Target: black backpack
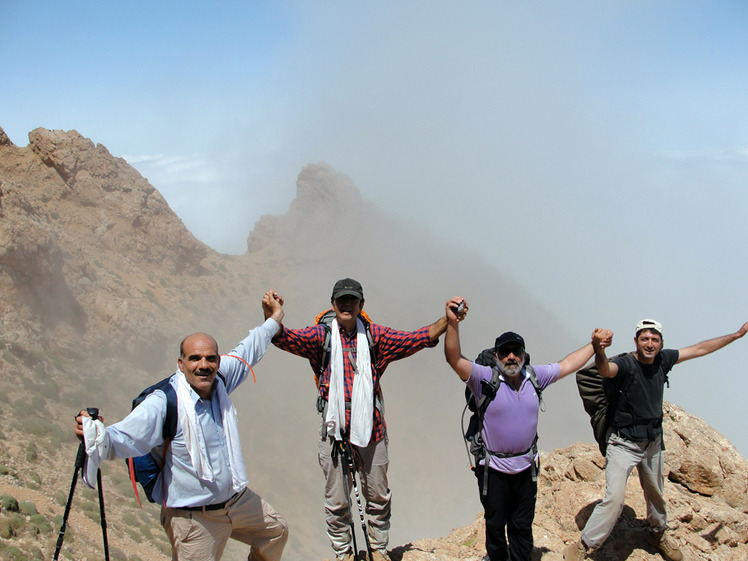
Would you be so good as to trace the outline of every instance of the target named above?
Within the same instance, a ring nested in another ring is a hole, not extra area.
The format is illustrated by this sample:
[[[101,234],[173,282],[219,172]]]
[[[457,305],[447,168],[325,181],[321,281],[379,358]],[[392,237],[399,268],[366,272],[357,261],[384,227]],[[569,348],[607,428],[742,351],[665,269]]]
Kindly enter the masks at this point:
[[[513,457],[522,456],[531,451],[536,452],[538,436],[536,435],[532,445],[528,450],[520,453],[507,453],[488,450],[481,435],[485,413],[490,403],[495,397],[501,383],[500,373],[497,366],[493,347],[483,350],[475,360],[476,364],[492,367],[492,376],[490,381],[485,379],[481,381],[482,389],[481,399],[477,401],[469,388],[465,388],[466,405],[462,415],[462,427],[471,468],[474,472],[480,460],[485,458],[488,454],[499,457]],[[530,357],[526,353],[525,364],[525,369],[538,396],[541,411],[545,410],[542,394],[534,369],[529,365]],[[467,410],[472,412],[466,431],[464,425],[464,417]],[[484,470],[483,495],[487,493],[487,470]],[[532,474],[534,479],[537,473],[537,466],[533,465],[535,469]],[[475,465],[472,461],[471,455],[475,458]]]
[[[576,373],[576,381],[579,394],[583,402],[584,409],[590,417],[590,423],[593,430],[593,434],[602,455],[605,456],[607,447],[607,441],[612,431],[612,424],[620,397],[626,390],[628,386],[624,387],[623,376],[619,375],[613,378],[604,378],[599,375],[594,362]],[[629,357],[627,360],[636,360],[633,352],[617,354],[615,358]]]

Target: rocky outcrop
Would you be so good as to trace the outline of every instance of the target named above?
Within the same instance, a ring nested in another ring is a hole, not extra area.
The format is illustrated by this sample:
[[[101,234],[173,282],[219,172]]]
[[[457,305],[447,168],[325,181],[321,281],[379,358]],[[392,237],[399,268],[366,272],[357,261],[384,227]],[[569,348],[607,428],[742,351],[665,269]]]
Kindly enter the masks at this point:
[[[30,144],[22,149],[9,142],[0,142],[0,282],[4,297],[0,307],[0,320],[7,328],[3,336],[8,344],[27,349],[43,348],[70,354],[71,350],[92,345],[109,349],[114,340],[125,343],[115,345],[122,353],[139,347],[138,357],[152,357],[166,338],[166,331],[154,322],[151,306],[161,304],[166,318],[183,282],[167,283],[164,278],[199,277],[209,275],[202,262],[215,253],[193,237],[158,192],[126,162],[77,133],[36,129],[29,134]],[[150,359],[136,361],[145,367]],[[0,138],[8,138],[0,128]]]
[[[276,256],[280,247],[285,252],[283,257],[304,266],[313,265],[314,256],[322,253],[336,255],[360,244],[366,244],[366,238],[371,235],[373,217],[381,218],[381,213],[373,209],[370,204],[364,201],[349,177],[336,171],[327,163],[306,165],[298,175],[296,195],[287,213],[281,216],[262,216],[248,237],[248,253],[257,256]]]
[[[714,497],[736,509],[748,513],[748,473],[745,460],[724,436],[707,426],[697,418],[688,415],[675,405],[670,404],[665,407],[666,426],[672,427],[673,437],[669,440],[666,452],[669,479],[681,485],[690,491],[705,496]]]
[[[67,217],[79,227],[90,228],[91,241],[97,242],[101,249],[128,255],[137,255],[139,261],[149,261],[158,264],[174,274],[193,274],[200,271],[200,262],[208,253],[208,249],[190,234],[159,193],[123,159],[113,157],[103,145],[96,145],[75,131],[50,131],[39,128],[29,133],[30,143],[28,149],[47,167],[56,171],[63,183],[44,185],[55,189],[45,189],[47,200],[56,198],[71,202],[78,211]]]
[[[2,128],[0,128],[0,145],[13,145],[12,141],[10,139]]]

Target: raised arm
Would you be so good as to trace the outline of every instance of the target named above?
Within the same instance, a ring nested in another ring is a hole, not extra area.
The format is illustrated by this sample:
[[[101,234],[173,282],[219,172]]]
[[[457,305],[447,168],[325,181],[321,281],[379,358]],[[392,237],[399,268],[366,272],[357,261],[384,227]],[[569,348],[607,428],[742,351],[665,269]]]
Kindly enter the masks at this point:
[[[610,339],[604,338],[602,333],[598,332],[601,330],[594,330],[592,338],[592,343],[594,351],[595,363],[599,375],[604,378],[612,378],[616,376],[618,372],[618,365],[614,363],[609,362],[604,350],[612,343],[612,332],[610,332]]]
[[[461,379],[465,381],[469,378],[472,367],[471,361],[464,357],[461,353],[461,349],[459,337],[459,322],[465,318],[468,309],[467,302],[462,297],[455,297],[446,302],[446,310],[445,317],[447,322],[444,348],[446,360]],[[462,311],[458,313],[457,311],[461,303],[464,303]]]
[[[560,369],[559,379],[560,379],[582,368],[590,359],[595,354],[597,355],[596,349],[599,348],[603,357],[605,357],[604,348],[608,347],[612,342],[613,333],[609,330],[603,329],[595,329],[591,337],[591,342],[571,353],[559,361]]]
[[[679,350],[679,357],[676,364],[691,359],[701,357],[716,351],[741,338],[748,332],[748,321],[738,330],[734,333],[707,340]]]
[[[446,315],[437,320],[437,321],[430,325],[429,330],[429,336],[432,341],[438,340],[441,335],[445,333],[447,326],[448,321]]]
[[[271,289],[264,294],[262,300],[262,306],[265,319],[272,318],[277,321],[278,324],[281,325],[284,317],[284,312],[283,308],[284,300],[276,291]],[[276,335],[281,331],[281,326],[275,334]]]

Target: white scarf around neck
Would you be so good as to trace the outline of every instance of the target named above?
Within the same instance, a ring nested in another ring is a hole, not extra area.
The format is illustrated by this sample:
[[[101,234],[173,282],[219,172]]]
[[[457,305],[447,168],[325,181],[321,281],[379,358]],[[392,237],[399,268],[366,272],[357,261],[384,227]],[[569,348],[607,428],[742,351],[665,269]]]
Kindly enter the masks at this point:
[[[182,372],[177,369],[176,374],[177,383],[176,388],[178,407],[178,420],[183,432],[183,437],[198,478],[204,481],[211,482],[215,480],[206,447],[202,429],[196,417],[194,403],[191,393],[193,391]],[[228,395],[224,382],[221,378],[217,376],[215,388],[221,413],[223,427],[229,459],[229,466],[232,478],[232,483],[235,493],[240,491],[247,485],[247,479],[238,431],[236,410]]]
[[[350,443],[360,447],[368,446],[373,428],[373,384],[370,352],[365,328],[361,319],[357,317],[356,358],[356,366],[351,399],[351,410]],[[344,354],[337,319],[333,319],[331,327],[330,378],[327,413],[325,420],[328,435],[340,441],[346,424],[344,361],[348,359]]]

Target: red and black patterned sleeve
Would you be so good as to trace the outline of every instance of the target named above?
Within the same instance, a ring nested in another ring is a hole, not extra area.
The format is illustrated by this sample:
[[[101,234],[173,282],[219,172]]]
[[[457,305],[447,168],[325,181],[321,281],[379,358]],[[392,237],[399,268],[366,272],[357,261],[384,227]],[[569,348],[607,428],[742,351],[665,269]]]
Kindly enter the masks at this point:
[[[272,343],[278,348],[291,353],[308,359],[315,372],[318,372],[320,364],[321,350],[324,340],[324,327],[321,325],[315,325],[300,329],[289,329],[283,325],[280,332],[272,339]]]
[[[439,341],[430,339],[429,332],[430,326],[426,326],[412,332],[400,331],[372,323],[371,329],[376,345],[377,352],[376,361],[376,369],[379,375],[383,373],[389,363],[412,355],[422,349],[436,346]]]

